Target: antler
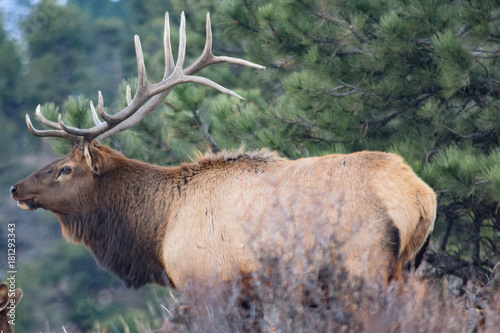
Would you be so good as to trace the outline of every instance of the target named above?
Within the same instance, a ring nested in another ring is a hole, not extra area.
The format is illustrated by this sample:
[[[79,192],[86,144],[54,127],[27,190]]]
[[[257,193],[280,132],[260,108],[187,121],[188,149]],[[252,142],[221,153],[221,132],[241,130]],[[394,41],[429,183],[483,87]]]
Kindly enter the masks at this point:
[[[177,62],[174,66],[170,39],[169,16],[167,11],[165,15],[164,42],[165,62],[165,72],[161,82],[154,84],[148,82],[143,54],[139,36],[134,37],[138,71],[138,87],[135,95],[132,100],[130,84],[127,88],[126,96],[128,106],[117,113],[112,115],[105,113],[102,95],[99,90],[98,96],[97,113],[91,100],[90,107],[95,126],[87,129],[81,129],[69,126],[64,123],[60,114],[57,123],[46,119],[41,113],[39,104],[36,110],[36,116],[43,125],[52,128],[51,130],[38,130],[34,128],[28,114],[26,120],[29,131],[35,136],[44,137],[58,137],[68,139],[82,145],[96,140],[101,141],[117,133],[132,127],[139,122],[148,114],[157,108],[176,85],[189,82],[201,83],[225,93],[241,99],[244,99],[234,92],[206,78],[193,75],[205,67],[214,64],[222,62],[237,64],[259,69],[264,69],[265,67],[237,58],[222,56],[213,56],[212,51],[212,37],[210,16],[207,12],[206,29],[206,43],[202,55],[187,69],[183,70],[186,45],[185,18],[184,11],[181,16],[179,49]],[[104,120],[100,121],[99,116]]]

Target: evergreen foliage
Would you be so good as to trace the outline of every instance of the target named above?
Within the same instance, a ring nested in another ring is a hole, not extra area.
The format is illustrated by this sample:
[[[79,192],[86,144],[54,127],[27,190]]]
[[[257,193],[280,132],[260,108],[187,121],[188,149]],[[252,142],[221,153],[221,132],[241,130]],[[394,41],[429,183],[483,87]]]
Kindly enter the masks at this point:
[[[10,40],[3,30],[4,29],[0,29],[0,59],[4,59],[5,61],[0,62],[0,73],[3,73],[0,77],[0,113],[8,116],[11,118],[15,118],[16,107],[20,104],[20,92],[21,70],[21,61],[20,54],[18,47],[14,41]],[[0,16],[0,28],[2,25],[2,20]]]
[[[30,80],[25,82],[25,89],[28,97],[35,96],[45,101],[51,101],[59,104],[69,95],[81,91],[86,91],[90,78],[85,70],[86,64],[86,55],[89,50],[90,42],[88,35],[84,33],[86,17],[82,17],[74,7],[62,7],[49,0],[45,0],[40,2],[37,8],[23,23],[23,31],[27,39],[29,50],[29,58],[28,69]],[[32,101],[35,106],[38,101]]]

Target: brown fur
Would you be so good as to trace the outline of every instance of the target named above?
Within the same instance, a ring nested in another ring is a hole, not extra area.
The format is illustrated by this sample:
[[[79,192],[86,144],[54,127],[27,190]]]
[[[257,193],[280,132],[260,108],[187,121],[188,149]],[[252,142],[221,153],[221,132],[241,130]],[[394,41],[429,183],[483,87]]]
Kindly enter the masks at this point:
[[[433,229],[436,209],[435,194],[397,155],[378,152],[362,152],[346,155],[330,155],[290,161],[265,151],[226,153],[201,157],[193,162],[174,167],[161,167],[126,158],[109,147],[95,143],[90,149],[91,169],[81,149],[75,147],[70,154],[52,163],[19,182],[12,189],[13,199],[18,201],[21,208],[29,210],[43,208],[52,211],[60,220],[64,236],[74,242],[83,242],[103,267],[111,271],[129,286],[139,287],[149,282],[164,284],[168,281],[182,288],[190,278],[228,280],[239,274],[256,270],[260,266],[256,257],[285,241],[275,235],[280,232],[294,233],[299,229],[304,233],[304,247],[313,247],[319,232],[333,235],[342,246],[335,249],[343,253],[349,273],[360,276],[379,276],[386,280],[399,277],[403,268],[419,251]],[[64,165],[71,168],[71,174],[59,174]],[[323,218],[310,218],[319,213]]]
[[[9,290],[9,286],[6,282],[0,283],[0,333],[14,333],[14,325],[10,324],[8,320],[11,320],[8,315],[11,310],[15,309],[21,299],[23,294],[20,288],[13,290]]]

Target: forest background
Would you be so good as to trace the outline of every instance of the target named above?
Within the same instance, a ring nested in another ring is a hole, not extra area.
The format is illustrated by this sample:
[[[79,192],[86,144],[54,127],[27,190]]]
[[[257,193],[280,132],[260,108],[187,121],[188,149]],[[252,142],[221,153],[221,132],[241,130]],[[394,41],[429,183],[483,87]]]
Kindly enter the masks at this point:
[[[95,102],[100,89],[110,114],[124,105],[125,81],[135,86],[136,69],[133,34],[141,35],[149,76],[157,80],[163,71],[162,36],[164,12],[170,12],[173,46],[176,53],[180,12],[186,11],[188,42],[187,63],[194,61],[203,50],[206,12],[211,12],[215,54],[240,57],[267,66],[265,71],[223,65],[206,68],[202,74],[246,97],[242,102],[198,85],[177,86],[160,107],[135,128],[106,141],[127,156],[167,166],[189,160],[198,151],[269,148],[288,158],[369,150],[391,151],[400,154],[438,194],[439,207],[436,225],[426,257],[429,277],[453,279],[459,291],[468,281],[484,278],[500,258],[500,147],[500,1],[466,1],[396,0],[385,1],[353,0],[199,1],[195,0],[39,1],[20,0],[1,3],[3,12],[0,33],[0,229],[0,249],[6,249],[8,223],[16,223],[17,283],[24,291],[24,299],[18,307],[16,328],[20,331],[60,331],[61,326],[74,333],[98,326],[118,330],[125,324],[132,328],[141,320],[158,328],[165,313],[160,304],[168,291],[150,286],[136,291],[125,289],[116,279],[99,269],[86,249],[64,242],[56,217],[46,211],[22,212],[9,197],[9,186],[69,150],[68,143],[38,139],[29,134],[24,121],[25,114],[33,115],[37,104],[52,119],[62,112],[67,123],[82,127],[90,125],[89,98]],[[5,278],[7,255],[0,257],[0,278]]]

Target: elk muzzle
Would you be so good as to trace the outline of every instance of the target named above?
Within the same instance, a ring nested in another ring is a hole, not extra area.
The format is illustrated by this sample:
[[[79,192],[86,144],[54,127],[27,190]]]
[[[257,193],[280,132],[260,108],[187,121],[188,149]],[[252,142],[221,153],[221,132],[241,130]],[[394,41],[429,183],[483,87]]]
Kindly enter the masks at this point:
[[[22,195],[19,190],[19,183],[11,187],[10,192],[11,196],[13,200],[17,201],[18,206],[22,209],[27,211],[31,211],[35,210],[39,208],[34,199],[35,198],[28,198],[30,197],[23,198]]]

